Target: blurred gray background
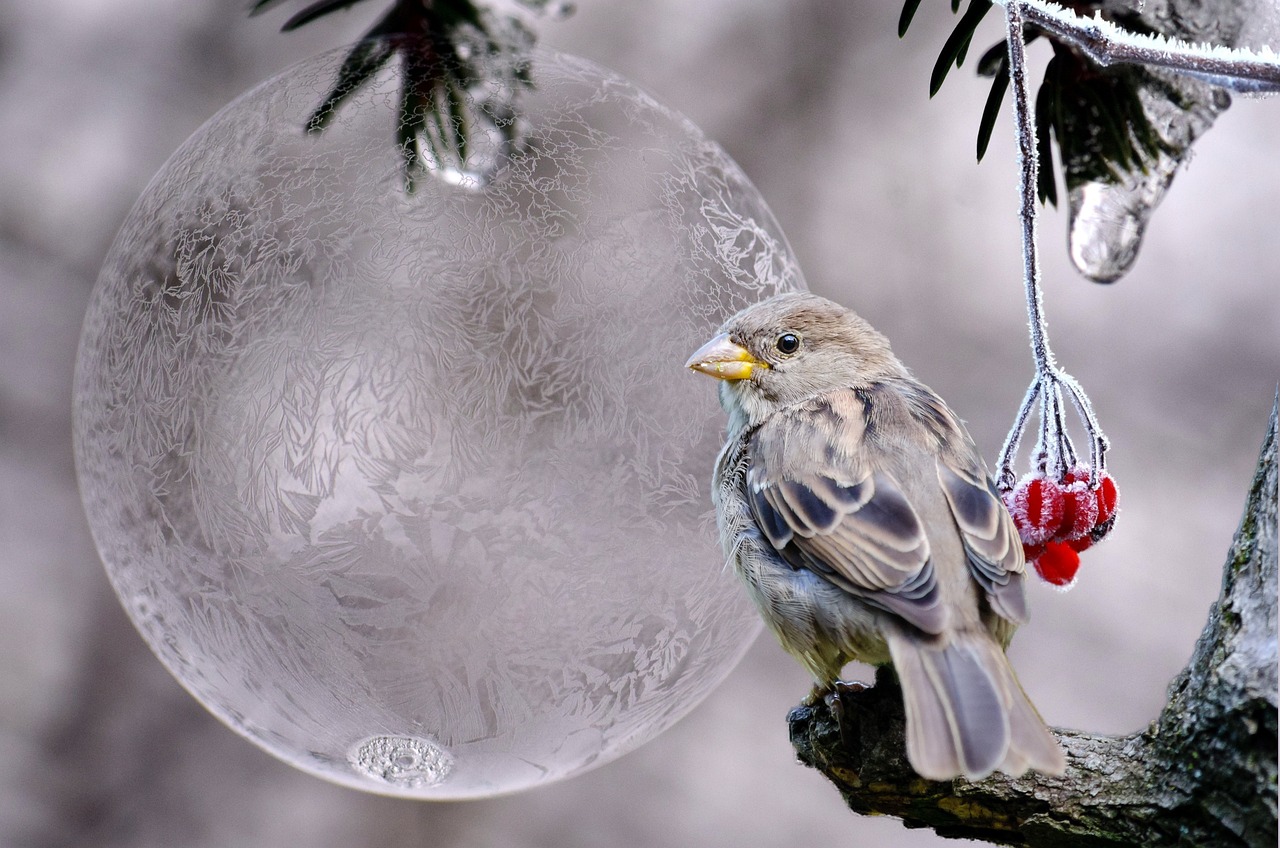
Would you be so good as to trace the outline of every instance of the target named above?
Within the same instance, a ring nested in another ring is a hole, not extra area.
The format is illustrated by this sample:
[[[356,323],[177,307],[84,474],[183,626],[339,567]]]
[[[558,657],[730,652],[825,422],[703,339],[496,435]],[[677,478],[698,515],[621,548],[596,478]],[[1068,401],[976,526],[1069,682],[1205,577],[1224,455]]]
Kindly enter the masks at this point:
[[[931,845],[942,841],[889,820],[854,817],[822,778],[794,762],[783,717],[810,687],[803,671],[765,636],[718,691],[669,733],[621,760],[561,784],[513,797],[455,804],[396,801],[334,787],[279,763],[209,717],[155,661],[114,600],[83,521],[70,452],[70,385],[81,316],[101,258],[130,205],[167,156],[211,114],[246,88],[302,58],[356,38],[381,11],[376,1],[286,36],[276,30],[301,2],[249,21],[242,0],[4,0],[0,22],[0,846],[544,846]],[[954,20],[942,2],[926,2],[909,37],[897,41],[895,0],[582,0],[574,17],[543,25],[543,42],[615,68],[690,117],[737,159],[773,206],[815,290],[853,306],[891,337],[900,356],[965,417],[985,454],[993,460],[1031,374],[1020,279],[1012,130],[1007,107],[985,163],[974,164],[972,142],[988,86],[965,67],[929,102],[928,70]],[[1041,220],[1050,331],[1061,362],[1088,388],[1113,446],[1110,465],[1120,485],[1122,514],[1113,538],[1085,556],[1079,585],[1067,595],[1035,586],[1033,623],[1017,636],[1011,653],[1025,687],[1050,723],[1118,734],[1140,729],[1158,713],[1169,680],[1185,664],[1215,594],[1280,374],[1280,158],[1280,100],[1239,100],[1202,142],[1155,219],[1135,271],[1111,288],[1077,278],[1064,255],[1065,215],[1052,211]],[[974,53],[1001,36],[993,14]]]

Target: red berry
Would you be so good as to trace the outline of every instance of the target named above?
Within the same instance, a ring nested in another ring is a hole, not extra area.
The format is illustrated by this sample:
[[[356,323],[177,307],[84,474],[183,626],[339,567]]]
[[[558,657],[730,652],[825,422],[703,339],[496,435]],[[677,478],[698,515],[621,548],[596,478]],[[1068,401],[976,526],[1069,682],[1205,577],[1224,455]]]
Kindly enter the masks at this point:
[[[1068,483],[1067,511],[1071,513],[1071,527],[1064,527],[1064,533],[1058,538],[1073,542],[1078,541],[1080,546],[1072,545],[1078,552],[1106,537],[1114,524],[1118,494],[1113,478],[1104,471],[1096,489],[1092,488],[1092,469],[1086,466],[1076,466],[1065,476]],[[1082,528],[1089,515],[1094,516],[1090,525],[1083,533]],[[1087,497],[1092,504],[1084,502]]]
[[[1095,525],[1089,535],[1094,542],[1099,541],[1109,533],[1115,521],[1117,498],[1117,491],[1113,480],[1110,475],[1104,472],[1100,485],[1095,494],[1098,507],[1098,515]]]
[[[1110,474],[1104,472],[1100,485],[1096,493],[1098,504],[1098,517],[1100,523],[1108,521],[1114,516],[1117,502],[1117,490],[1113,479]]]
[[[1093,468],[1078,464],[1066,472],[1061,482],[1043,476],[1043,472],[1026,475],[1013,490],[1004,493],[1003,498],[1013,517],[1022,541],[1025,559],[1046,582],[1064,589],[1074,584],[1080,563],[1078,554],[1088,549],[1107,535],[1114,523],[1117,499],[1117,490],[1113,479],[1104,472],[1095,489],[1092,485],[1094,477]]]
[[[1050,541],[1045,545],[1044,552],[1032,562],[1033,567],[1042,579],[1055,586],[1068,589],[1074,581],[1079,565],[1079,555],[1067,545],[1060,542]]]
[[[1066,540],[1065,544],[1077,553],[1083,552],[1094,544],[1096,540],[1093,537],[1093,530],[1089,533],[1079,538]]]
[[[1088,537],[1098,522],[1099,500],[1095,493],[1090,487],[1091,469],[1086,466],[1076,466],[1067,473],[1062,485],[1064,489],[1064,512],[1062,521],[1056,537],[1061,540],[1074,540]]]
[[[1063,492],[1060,486],[1053,481],[1037,475],[1028,475],[1010,492],[1005,494],[1005,501],[1019,531],[1019,535],[1025,545],[1040,545],[1054,537],[1062,523],[1065,505]]]

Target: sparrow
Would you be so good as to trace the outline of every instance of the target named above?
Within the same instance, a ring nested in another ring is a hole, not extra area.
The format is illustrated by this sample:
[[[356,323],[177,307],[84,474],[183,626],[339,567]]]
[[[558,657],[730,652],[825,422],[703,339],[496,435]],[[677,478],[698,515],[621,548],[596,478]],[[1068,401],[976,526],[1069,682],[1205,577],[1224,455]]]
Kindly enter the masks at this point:
[[[907,758],[916,773],[931,780],[980,779],[998,770],[1017,776],[1029,768],[1055,775],[1065,771],[1064,753],[1020,685],[1004,652],[1016,628],[1028,620],[1024,589],[1025,565],[1020,537],[968,432],[943,399],[917,380],[891,351],[888,340],[854,312],[817,295],[788,292],[755,304],[736,314],[686,362],[687,367],[720,380],[719,397],[729,419],[726,443],[716,461],[712,494],[724,552],[780,645],[803,665],[816,681],[807,703],[834,694],[843,667],[851,661],[894,666],[905,704]]]

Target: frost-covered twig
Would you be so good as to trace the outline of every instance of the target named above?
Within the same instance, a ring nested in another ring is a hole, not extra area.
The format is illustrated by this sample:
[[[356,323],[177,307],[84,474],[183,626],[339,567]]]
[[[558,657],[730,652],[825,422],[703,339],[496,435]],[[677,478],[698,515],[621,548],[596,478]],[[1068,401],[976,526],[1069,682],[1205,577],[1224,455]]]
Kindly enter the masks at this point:
[[[1034,462],[1040,473],[1051,473],[1056,480],[1062,481],[1077,460],[1076,452],[1066,431],[1063,394],[1070,398],[1085,426],[1091,441],[1090,452],[1093,486],[1101,485],[1107,444],[1087,396],[1077,381],[1058,367],[1049,344],[1042,302],[1037,232],[1037,189],[1038,161],[1035,126],[1026,71],[1025,45],[1022,35],[1025,22],[1023,0],[1008,0],[1006,7],[1010,77],[1012,85],[1020,167],[1020,217],[1022,228],[1023,268],[1031,341],[1036,373],[1020,408],[1000,456],[998,478],[999,487],[1006,492],[1014,488],[1017,478],[1013,466],[1022,434],[1035,401],[1040,398],[1040,430],[1034,452]]]
[[[1131,64],[1165,68],[1202,79],[1215,85],[1246,93],[1280,91],[1280,56],[1270,45],[1254,50],[1203,44],[1193,44],[1163,36],[1134,33],[1098,16],[1088,19],[1050,0],[1024,0],[1012,5],[1008,0],[995,0],[1001,4],[1022,6],[1025,23],[1038,27],[1057,39],[1078,49],[1098,65]]]

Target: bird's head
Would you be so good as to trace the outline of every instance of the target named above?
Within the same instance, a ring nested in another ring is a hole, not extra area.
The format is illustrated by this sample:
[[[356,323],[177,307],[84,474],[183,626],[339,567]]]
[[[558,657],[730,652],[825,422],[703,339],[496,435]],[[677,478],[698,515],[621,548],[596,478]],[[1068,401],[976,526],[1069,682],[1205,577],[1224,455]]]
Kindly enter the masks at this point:
[[[866,385],[881,378],[908,374],[890,350],[887,339],[852,311],[822,297],[807,293],[780,294],[744,309],[725,322],[717,335],[692,355],[685,366],[721,380],[721,401],[732,418],[749,427],[759,423],[775,410],[834,389]]]

